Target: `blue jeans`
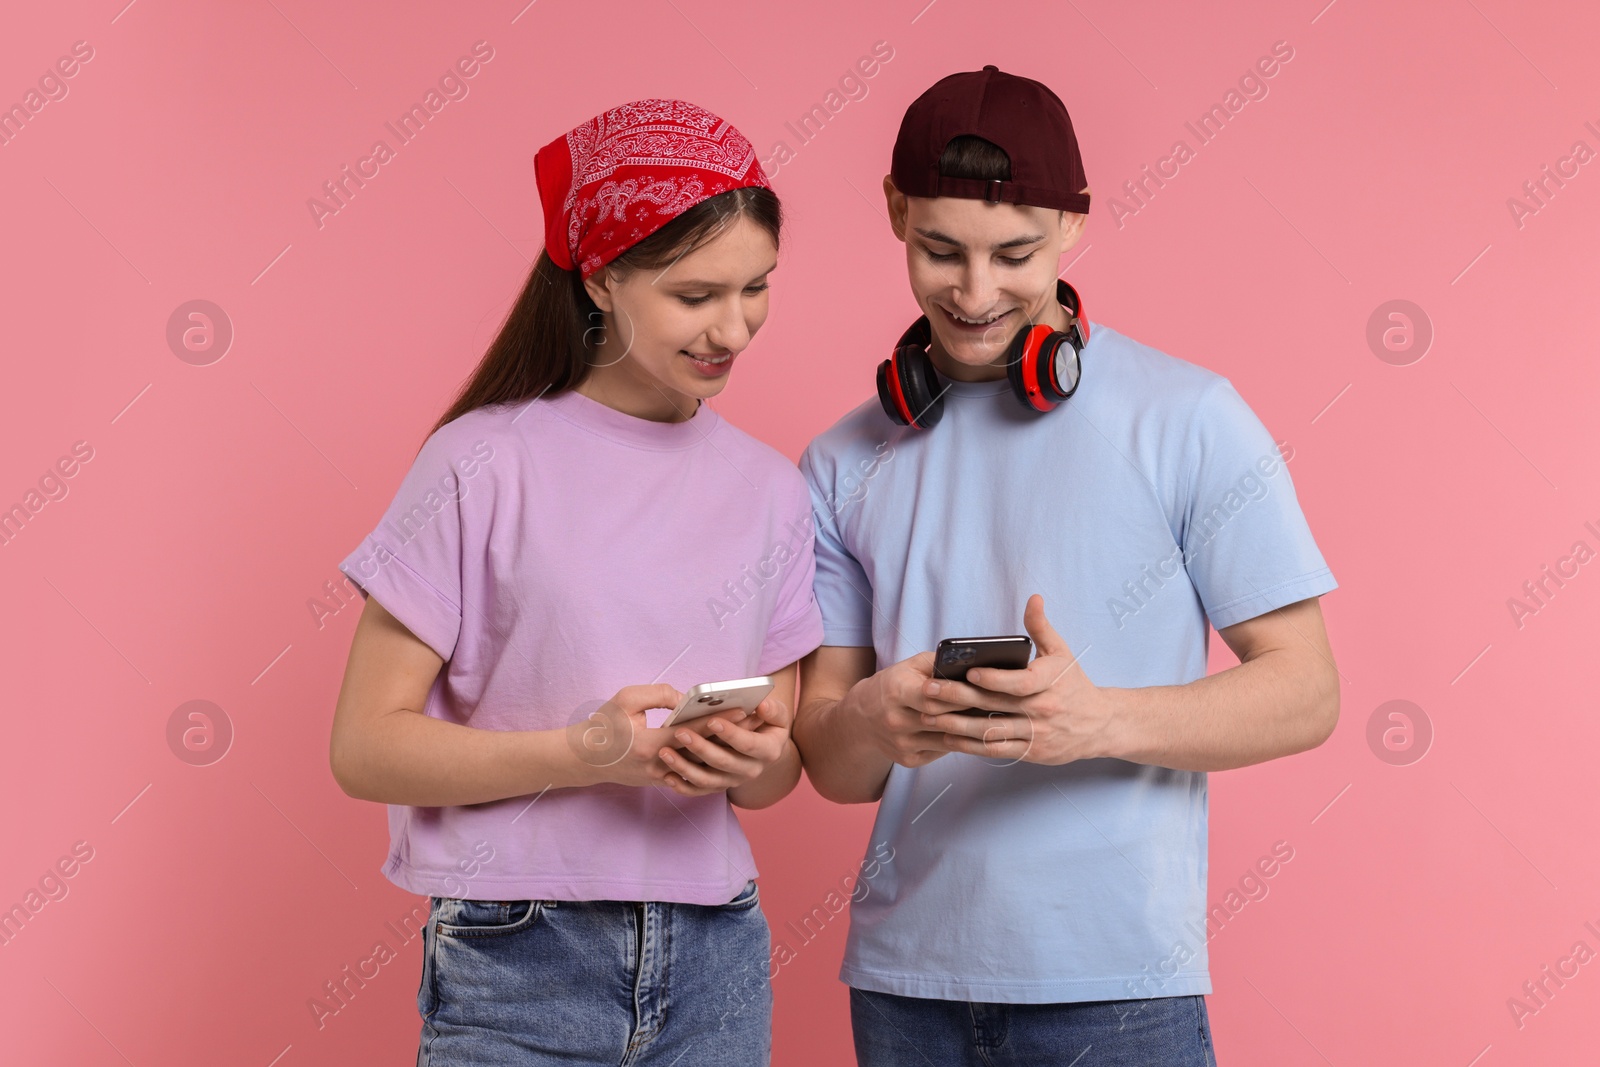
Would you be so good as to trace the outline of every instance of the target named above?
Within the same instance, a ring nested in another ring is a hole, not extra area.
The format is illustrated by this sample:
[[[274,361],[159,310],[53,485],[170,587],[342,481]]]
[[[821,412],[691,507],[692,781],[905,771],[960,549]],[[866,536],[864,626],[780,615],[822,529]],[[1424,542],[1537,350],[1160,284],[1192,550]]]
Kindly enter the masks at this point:
[[[850,988],[852,1024],[858,1067],[1171,1067],[1216,1067],[1204,999],[1199,995],[1147,999],[1049,1004],[974,1003],[905,997]]]
[[[602,1064],[608,1067],[748,1067],[769,1063],[771,1046],[770,933],[753,880],[734,900],[722,905],[612,901],[487,901],[433,897],[424,942],[424,966],[417,1000],[422,1023],[417,1067]]]

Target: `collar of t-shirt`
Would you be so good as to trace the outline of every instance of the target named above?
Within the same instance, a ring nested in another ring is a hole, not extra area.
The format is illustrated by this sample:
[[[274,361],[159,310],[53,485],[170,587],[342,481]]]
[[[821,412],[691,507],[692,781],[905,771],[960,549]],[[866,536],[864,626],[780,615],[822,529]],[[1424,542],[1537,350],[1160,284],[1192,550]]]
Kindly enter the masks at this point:
[[[710,406],[701,401],[691,419],[675,422],[662,422],[630,415],[595,400],[574,389],[570,389],[541,401],[548,411],[575,425],[603,438],[646,450],[669,451],[691,448],[703,442],[717,426],[721,419]]]

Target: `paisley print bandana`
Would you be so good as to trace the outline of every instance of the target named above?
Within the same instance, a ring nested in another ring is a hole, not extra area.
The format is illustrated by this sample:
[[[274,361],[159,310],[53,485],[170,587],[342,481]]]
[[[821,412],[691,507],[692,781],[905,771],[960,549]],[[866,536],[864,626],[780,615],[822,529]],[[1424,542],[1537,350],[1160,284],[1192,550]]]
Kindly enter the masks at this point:
[[[679,99],[641,99],[606,111],[545,145],[535,156],[535,172],[545,220],[545,246],[553,262],[564,270],[578,270],[584,279],[698,202],[732,189],[754,186],[771,187],[751,144],[734,126],[704,109]]]

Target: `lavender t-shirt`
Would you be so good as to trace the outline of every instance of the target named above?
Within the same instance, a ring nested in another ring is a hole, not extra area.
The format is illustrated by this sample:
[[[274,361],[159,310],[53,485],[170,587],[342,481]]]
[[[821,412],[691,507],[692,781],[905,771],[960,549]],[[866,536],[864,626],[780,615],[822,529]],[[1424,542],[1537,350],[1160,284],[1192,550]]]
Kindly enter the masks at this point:
[[[378,526],[339,568],[447,661],[428,694],[424,714],[482,730],[554,730],[582,721],[623,686],[664,682],[684,691],[696,684],[775,672],[821,644],[822,622],[812,591],[814,527],[806,485],[792,462],[701,406],[689,421],[665,423],[636,418],[572,391],[536,400],[478,408],[440,428],[427,440]],[[729,902],[756,872],[750,849],[725,793],[686,799],[664,788],[601,784],[466,806],[388,806],[392,848],[382,870],[393,883],[418,894],[486,899],[649,900],[710,904]]]

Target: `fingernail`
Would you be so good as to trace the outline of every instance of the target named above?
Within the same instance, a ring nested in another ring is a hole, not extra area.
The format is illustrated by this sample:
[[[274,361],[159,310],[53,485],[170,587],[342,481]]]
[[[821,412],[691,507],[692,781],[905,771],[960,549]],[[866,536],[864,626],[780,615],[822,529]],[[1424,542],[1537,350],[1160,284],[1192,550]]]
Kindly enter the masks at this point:
[[[938,693],[941,687],[938,682],[931,681],[927,683],[926,690],[930,695],[934,695]]]
[[[692,739],[691,735],[685,731],[680,731],[675,734],[676,739],[683,744],[687,744],[691,743]]]
[[[716,720],[711,723],[709,728],[714,731],[721,732],[726,728],[725,723],[720,720]]]

